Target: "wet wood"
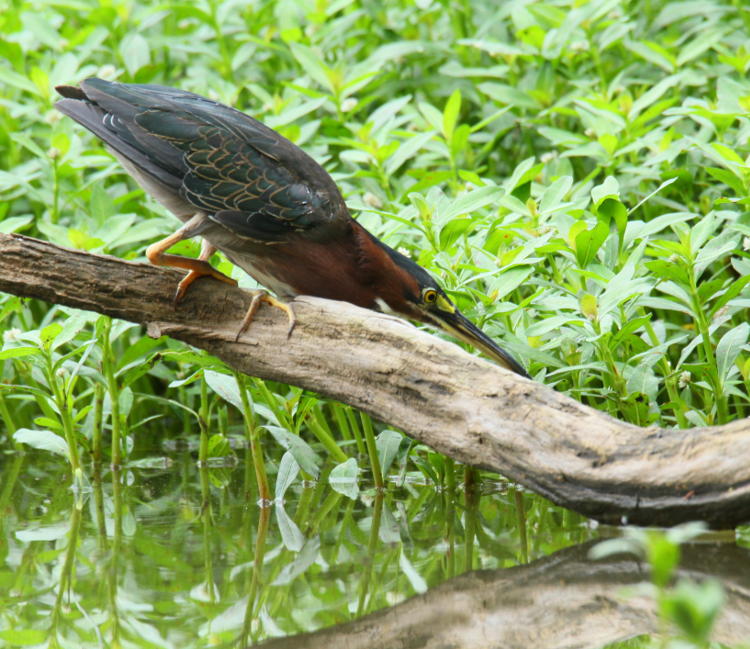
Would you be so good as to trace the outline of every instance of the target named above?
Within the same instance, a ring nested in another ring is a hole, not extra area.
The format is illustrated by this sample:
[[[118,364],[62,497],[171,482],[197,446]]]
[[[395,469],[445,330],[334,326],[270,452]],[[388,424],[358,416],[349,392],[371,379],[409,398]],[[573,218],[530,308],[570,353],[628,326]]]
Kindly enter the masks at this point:
[[[26,237],[0,234],[0,291],[93,311],[143,324],[152,336],[167,335],[213,353],[231,366],[250,375],[291,383],[355,406],[458,461],[495,471],[564,506],[598,520],[616,524],[669,525],[702,518],[714,527],[733,527],[750,519],[750,421],[742,420],[722,426],[684,430],[643,428],[623,423],[535,382],[527,380],[395,318],[342,303],[304,297],[293,302],[298,322],[291,339],[287,340],[287,315],[279,309],[263,306],[249,331],[236,343],[235,337],[251,297],[250,293],[208,278],[197,281],[179,307],[171,303],[180,272],[64,248]]]

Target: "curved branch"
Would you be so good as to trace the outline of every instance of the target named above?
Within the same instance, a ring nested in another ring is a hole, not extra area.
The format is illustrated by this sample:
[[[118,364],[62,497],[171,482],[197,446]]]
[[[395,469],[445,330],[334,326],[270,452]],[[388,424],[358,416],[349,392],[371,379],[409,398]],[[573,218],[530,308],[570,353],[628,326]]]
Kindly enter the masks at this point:
[[[236,343],[234,339],[251,298],[248,292],[206,278],[198,281],[178,308],[171,303],[179,272],[63,248],[29,237],[0,234],[0,290],[105,314],[143,324],[152,336],[167,335],[208,351],[244,373],[294,384],[356,407],[400,429],[437,450],[464,463],[496,471],[563,506],[602,521],[618,524],[670,525],[700,518],[715,527],[732,527],[750,519],[750,425],[747,419],[716,427],[687,430],[643,428],[623,423],[532,381],[526,380],[395,318],[343,303],[302,296],[294,302],[298,322],[291,339],[287,340],[286,315],[277,309],[262,308],[248,332]]]

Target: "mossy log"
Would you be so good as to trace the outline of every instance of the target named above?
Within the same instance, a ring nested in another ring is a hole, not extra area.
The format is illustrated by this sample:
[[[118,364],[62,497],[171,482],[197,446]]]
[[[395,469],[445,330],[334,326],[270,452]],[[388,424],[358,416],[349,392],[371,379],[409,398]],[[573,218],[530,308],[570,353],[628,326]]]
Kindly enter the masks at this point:
[[[689,429],[644,428],[624,423],[531,380],[527,380],[398,319],[337,302],[303,296],[293,301],[298,324],[288,340],[286,313],[264,306],[240,341],[235,339],[252,294],[211,279],[199,279],[177,307],[171,300],[181,272],[65,248],[25,236],[0,234],[0,291],[101,313],[144,325],[151,336],[168,335],[216,355],[232,367],[247,374],[297,385],[360,409],[458,461],[497,472],[563,506],[603,522],[666,526],[700,518],[716,528],[733,527],[750,519],[750,423],[746,419],[720,426]]]

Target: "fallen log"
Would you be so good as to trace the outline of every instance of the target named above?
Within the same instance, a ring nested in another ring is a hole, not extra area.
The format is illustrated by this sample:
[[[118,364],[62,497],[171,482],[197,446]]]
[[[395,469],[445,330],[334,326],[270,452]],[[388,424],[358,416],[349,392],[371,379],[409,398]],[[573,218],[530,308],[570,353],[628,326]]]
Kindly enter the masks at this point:
[[[559,504],[598,520],[614,524],[671,525],[698,518],[717,528],[733,527],[750,519],[750,424],[747,419],[720,426],[684,430],[637,427],[617,420],[533,381],[527,380],[391,316],[364,310],[349,304],[307,297],[294,300],[298,324],[288,341],[286,315],[278,309],[262,308],[247,334],[234,341],[251,297],[247,291],[208,279],[200,279],[176,308],[171,301],[180,272],[64,248],[25,236],[0,234],[0,291],[101,313],[142,324],[152,336],[167,335],[211,352],[232,367],[247,374],[297,385],[357,407],[460,462],[496,471]]]

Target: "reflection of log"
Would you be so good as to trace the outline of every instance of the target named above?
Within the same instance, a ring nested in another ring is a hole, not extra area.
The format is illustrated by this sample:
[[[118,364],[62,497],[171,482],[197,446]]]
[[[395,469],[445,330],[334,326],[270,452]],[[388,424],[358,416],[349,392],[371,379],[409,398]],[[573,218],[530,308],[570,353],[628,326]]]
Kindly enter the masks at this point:
[[[648,580],[648,567],[633,558],[621,557],[595,563],[586,558],[591,543],[566,549],[528,565],[505,570],[474,572],[459,576],[402,603],[351,622],[312,633],[270,640],[259,645],[259,649],[406,649],[481,647],[485,649],[529,649],[596,648],[642,634],[652,634],[660,631],[654,600],[642,592],[623,589]],[[713,640],[733,646],[745,642],[750,635],[750,552],[729,544],[683,546],[683,560],[676,576],[694,579],[717,578],[723,583],[727,597],[720,616],[714,626]]]
[[[211,280],[199,280],[176,310],[171,300],[180,273],[143,264],[69,250],[27,237],[0,234],[0,290],[89,310],[147,325],[151,335],[168,335],[209,351],[234,367],[251,375],[292,383],[356,406],[461,462],[495,470],[566,507],[603,521],[663,525],[701,518],[716,527],[730,527],[750,519],[750,427],[748,419],[719,427],[687,430],[645,429],[622,423],[536,383],[521,378],[396,319],[341,303],[309,298],[295,300],[298,324],[290,340],[286,338],[286,315],[277,309],[264,308],[240,343],[233,341],[250,298],[245,291]]]

